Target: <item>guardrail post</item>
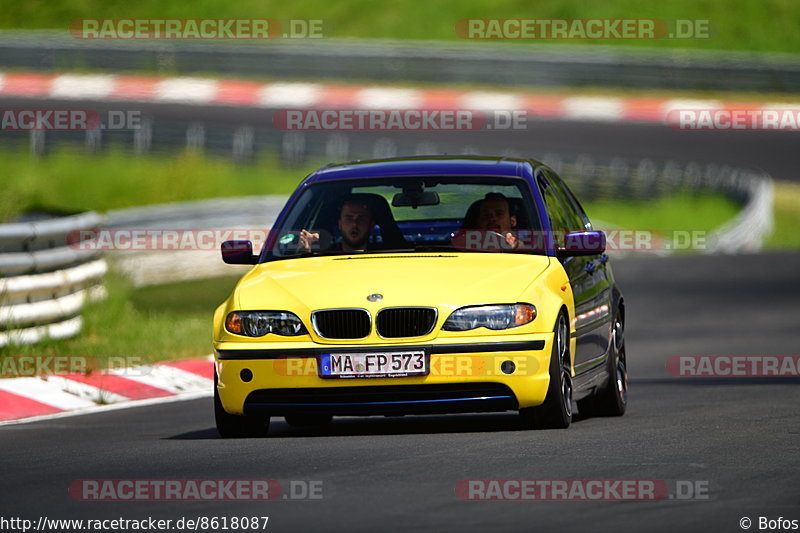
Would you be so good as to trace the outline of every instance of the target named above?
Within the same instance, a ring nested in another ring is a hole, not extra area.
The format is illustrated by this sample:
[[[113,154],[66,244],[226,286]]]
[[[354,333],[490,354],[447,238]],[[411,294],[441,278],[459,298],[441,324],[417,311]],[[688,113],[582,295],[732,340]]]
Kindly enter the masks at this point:
[[[203,150],[205,146],[205,128],[203,123],[195,122],[188,125],[186,132],[186,148],[189,150]]]
[[[296,165],[301,163],[304,159],[306,145],[305,140],[305,136],[299,132],[288,132],[283,137],[281,143],[281,160],[284,165]]]
[[[378,138],[373,146],[372,153],[372,157],[378,159],[395,157],[397,154],[397,146],[395,142],[388,138]]]
[[[141,120],[139,128],[136,128],[133,133],[133,147],[134,153],[139,154],[150,151],[152,140],[152,121],[146,118]]]
[[[328,136],[325,145],[325,157],[330,160],[337,161],[348,159],[349,147],[349,141],[347,136],[340,134],[332,134]]]
[[[35,157],[39,157],[45,153],[45,142],[46,144],[45,132],[42,130],[30,130],[30,150],[31,154]]]
[[[657,189],[658,185],[657,180],[657,170],[655,165],[650,159],[645,159],[640,161],[637,167],[636,172],[641,193],[641,197],[647,199],[653,199],[658,193]]]
[[[240,163],[253,157],[254,131],[252,127],[246,126],[242,126],[237,128],[232,137],[232,157],[235,162]]]
[[[98,127],[91,129],[87,129],[85,133],[85,151],[89,153],[95,153],[99,152],[102,144],[102,132],[98,125]]]

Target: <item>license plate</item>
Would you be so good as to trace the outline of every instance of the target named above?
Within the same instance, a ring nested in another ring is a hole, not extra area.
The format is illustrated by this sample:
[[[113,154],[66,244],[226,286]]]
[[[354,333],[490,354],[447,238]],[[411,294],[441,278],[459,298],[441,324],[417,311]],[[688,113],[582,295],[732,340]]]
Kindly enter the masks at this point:
[[[320,378],[370,378],[415,376],[428,374],[429,364],[424,351],[409,351],[407,352],[350,353],[321,354],[318,366]]]

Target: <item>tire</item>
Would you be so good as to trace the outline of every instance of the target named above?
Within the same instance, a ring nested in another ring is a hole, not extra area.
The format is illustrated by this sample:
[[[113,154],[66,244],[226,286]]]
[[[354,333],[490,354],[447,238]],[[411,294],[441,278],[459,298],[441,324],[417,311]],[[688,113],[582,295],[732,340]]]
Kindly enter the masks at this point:
[[[327,425],[331,423],[333,417],[330,415],[313,413],[315,414],[294,414],[286,415],[285,419],[288,425],[295,427],[319,427]]]
[[[267,434],[270,418],[268,417],[259,417],[240,415],[232,415],[226,412],[222,405],[217,387],[217,377],[215,374],[214,385],[214,410],[216,427],[218,432],[222,438],[242,438],[263,436]]]
[[[610,349],[610,356],[607,360],[609,379],[606,385],[591,396],[578,402],[578,408],[582,416],[622,416],[626,412],[628,391],[627,378],[627,368],[624,333],[624,326],[620,317],[620,313],[616,311],[612,325],[612,341]]]
[[[549,368],[550,381],[544,402],[539,406],[520,409],[520,416],[525,427],[540,429],[563,429],[569,427],[572,420],[572,383],[569,348],[569,329],[566,316],[560,312],[554,328],[554,339]]]

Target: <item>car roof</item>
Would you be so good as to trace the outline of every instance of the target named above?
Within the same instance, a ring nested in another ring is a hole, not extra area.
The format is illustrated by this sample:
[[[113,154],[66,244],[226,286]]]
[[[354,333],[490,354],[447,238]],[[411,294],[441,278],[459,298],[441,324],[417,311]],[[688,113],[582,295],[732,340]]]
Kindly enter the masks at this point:
[[[479,175],[505,177],[528,177],[532,175],[532,169],[542,165],[536,160],[506,157],[469,156],[416,156],[362,161],[360,160],[337,164],[330,164],[309,175],[304,181],[303,185],[324,181],[370,177],[425,176]]]

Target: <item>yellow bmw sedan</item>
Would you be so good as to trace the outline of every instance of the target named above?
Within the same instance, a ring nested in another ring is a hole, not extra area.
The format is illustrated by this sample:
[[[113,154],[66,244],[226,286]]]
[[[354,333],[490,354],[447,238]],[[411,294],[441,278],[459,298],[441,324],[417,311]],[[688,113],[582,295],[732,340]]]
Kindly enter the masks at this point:
[[[287,202],[260,252],[248,241],[226,241],[221,248],[225,263],[253,265],[214,314],[215,384],[215,420],[223,438],[265,435],[272,417],[282,417],[293,426],[329,424],[334,416],[397,415],[518,411],[522,422],[530,428],[567,428],[571,423],[574,405],[586,416],[620,416],[626,411],[627,389],[623,296],[616,285],[605,249],[605,234],[594,229],[577,199],[553,170],[534,160],[504,158],[443,156],[361,161],[327,166],[307,176]]]

